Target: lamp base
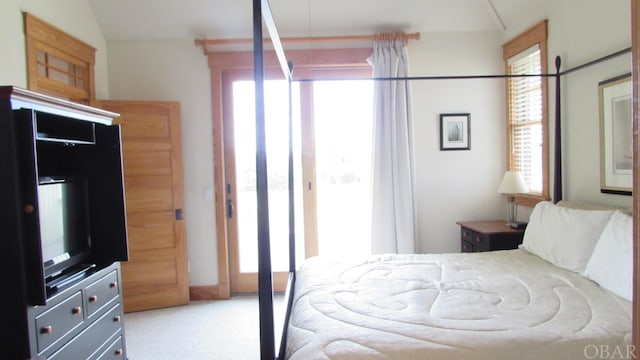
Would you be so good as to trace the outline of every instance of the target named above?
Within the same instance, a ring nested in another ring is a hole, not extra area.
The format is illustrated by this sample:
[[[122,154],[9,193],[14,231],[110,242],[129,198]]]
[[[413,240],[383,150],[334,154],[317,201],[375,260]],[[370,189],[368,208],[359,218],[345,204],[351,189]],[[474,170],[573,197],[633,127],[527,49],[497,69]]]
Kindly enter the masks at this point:
[[[514,229],[525,229],[528,223],[526,222],[520,222],[517,221],[513,222],[507,222],[506,225]]]

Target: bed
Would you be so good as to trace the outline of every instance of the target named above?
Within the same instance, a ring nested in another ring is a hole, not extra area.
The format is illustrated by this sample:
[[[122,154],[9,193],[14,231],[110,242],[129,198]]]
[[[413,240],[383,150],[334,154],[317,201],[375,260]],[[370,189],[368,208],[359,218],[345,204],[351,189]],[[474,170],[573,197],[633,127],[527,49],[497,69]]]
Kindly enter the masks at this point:
[[[617,209],[583,208],[561,203],[562,197],[560,78],[569,72],[604,61],[611,55],[560,73],[560,58],[556,57],[556,74],[539,74],[556,78],[556,101],[553,202],[543,201],[534,207],[526,230],[523,243],[519,249],[480,253],[381,255],[345,261],[335,261],[319,257],[308,259],[298,268],[295,263],[295,244],[294,219],[290,218],[290,273],[285,299],[285,319],[279,346],[275,345],[273,294],[268,217],[268,201],[267,190],[264,124],[264,77],[262,17],[268,30],[285,76],[291,82],[292,65],[286,61],[267,0],[254,0],[254,75],[256,86],[256,148],[258,195],[258,220],[260,347],[262,359],[497,359],[570,359],[633,358],[632,335],[632,216]],[[292,144],[290,139],[289,171],[290,215],[293,208]],[[417,80],[430,80],[434,77],[422,77]]]
[[[468,359],[571,359],[600,357],[606,349],[629,358],[631,339],[631,217],[620,212],[577,210],[546,203],[535,207],[530,228],[520,249],[478,253],[395,255],[380,255],[346,261],[334,261],[320,257],[307,259],[296,273],[296,289],[290,314],[285,358],[292,359]],[[613,277],[626,282],[620,288],[605,277]],[[629,265],[618,270],[611,258]],[[587,229],[566,228],[583,222]],[[557,247],[556,241],[564,241],[564,246]],[[584,256],[590,249],[594,257]]]

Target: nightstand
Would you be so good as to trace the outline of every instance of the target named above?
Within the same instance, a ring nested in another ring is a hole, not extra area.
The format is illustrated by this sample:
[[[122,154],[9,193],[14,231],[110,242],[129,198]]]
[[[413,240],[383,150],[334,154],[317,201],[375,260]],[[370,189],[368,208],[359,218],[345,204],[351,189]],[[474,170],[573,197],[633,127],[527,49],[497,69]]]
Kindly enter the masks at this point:
[[[522,242],[524,233],[524,229],[514,229],[506,225],[506,221],[502,220],[491,220],[487,221],[460,221],[456,223],[461,226],[461,252],[477,252],[513,249],[517,248]]]

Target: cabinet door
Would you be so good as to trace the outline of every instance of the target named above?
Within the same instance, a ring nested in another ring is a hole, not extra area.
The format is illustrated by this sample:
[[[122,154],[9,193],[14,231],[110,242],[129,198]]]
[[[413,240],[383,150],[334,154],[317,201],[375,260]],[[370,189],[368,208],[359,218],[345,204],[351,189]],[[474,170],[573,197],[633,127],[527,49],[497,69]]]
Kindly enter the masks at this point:
[[[16,156],[18,165],[18,183],[21,203],[18,208],[22,210],[20,214],[23,226],[22,237],[20,241],[23,245],[28,303],[32,305],[46,305],[46,295],[42,262],[41,243],[39,227],[39,220],[37,208],[38,200],[37,190],[38,186],[38,176],[37,169],[35,135],[36,130],[34,124],[35,115],[33,110],[21,109],[14,111],[15,125]]]
[[[121,126],[122,147],[129,249],[129,260],[122,263],[122,292],[125,312],[137,311],[186,304],[189,300],[185,225],[182,212],[184,201],[182,162],[182,151],[179,102],[143,101],[96,101],[95,106],[121,114],[115,121]]]

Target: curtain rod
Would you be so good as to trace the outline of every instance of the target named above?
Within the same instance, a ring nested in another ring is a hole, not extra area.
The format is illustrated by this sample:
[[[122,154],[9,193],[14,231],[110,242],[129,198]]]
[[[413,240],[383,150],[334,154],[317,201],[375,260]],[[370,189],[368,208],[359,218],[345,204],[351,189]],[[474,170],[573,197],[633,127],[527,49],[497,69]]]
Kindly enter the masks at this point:
[[[349,41],[373,41],[379,38],[380,34],[375,34],[373,35],[363,35],[341,36],[302,37],[284,37],[280,39],[282,43],[287,42],[307,42],[311,43],[322,42]],[[197,46],[204,46],[227,45],[250,44],[254,41],[251,39],[196,39],[194,43]],[[388,33],[387,36],[393,39],[420,40],[420,32],[406,34],[401,32]],[[271,39],[265,37],[264,42],[271,42]]]

